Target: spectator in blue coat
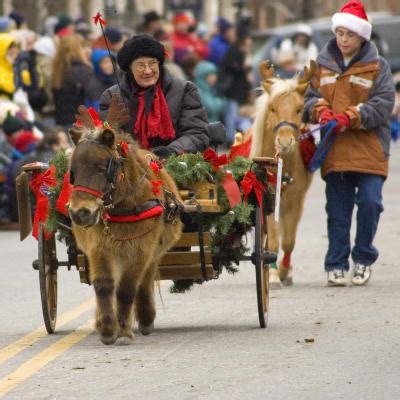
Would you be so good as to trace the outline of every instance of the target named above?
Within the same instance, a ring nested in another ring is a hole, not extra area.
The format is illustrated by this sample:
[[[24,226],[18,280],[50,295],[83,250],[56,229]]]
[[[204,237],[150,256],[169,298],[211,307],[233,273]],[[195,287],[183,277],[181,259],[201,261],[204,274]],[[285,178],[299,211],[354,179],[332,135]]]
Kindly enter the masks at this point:
[[[236,38],[236,33],[234,25],[229,21],[221,16],[216,22],[218,32],[209,42],[208,46],[209,48],[209,55],[208,60],[212,62],[216,65],[219,65],[229,47],[235,42]]]

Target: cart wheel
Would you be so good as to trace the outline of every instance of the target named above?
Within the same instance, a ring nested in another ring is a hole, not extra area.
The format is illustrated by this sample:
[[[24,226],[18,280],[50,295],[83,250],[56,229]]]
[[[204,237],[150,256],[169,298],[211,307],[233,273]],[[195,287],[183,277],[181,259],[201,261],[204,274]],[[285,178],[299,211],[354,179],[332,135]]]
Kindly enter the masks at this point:
[[[38,249],[39,257],[39,278],[43,316],[47,332],[51,334],[55,332],[57,309],[57,274],[58,262],[56,256],[56,247],[55,238],[53,235],[48,241],[45,238],[44,224],[40,224],[39,231]]]
[[[262,216],[262,211],[257,204],[255,215],[255,262],[256,276],[257,298],[260,328],[266,328],[268,316],[269,304],[269,267],[264,260],[264,249],[266,237],[267,237],[266,232],[265,216]]]

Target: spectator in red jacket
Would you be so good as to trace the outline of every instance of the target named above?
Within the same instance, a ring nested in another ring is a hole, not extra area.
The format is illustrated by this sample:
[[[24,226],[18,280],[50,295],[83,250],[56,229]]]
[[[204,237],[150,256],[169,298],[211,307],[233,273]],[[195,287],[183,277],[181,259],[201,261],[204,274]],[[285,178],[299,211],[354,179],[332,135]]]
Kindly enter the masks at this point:
[[[186,13],[179,13],[173,18],[172,22],[174,26],[174,30],[171,34],[171,40],[173,44],[175,55],[175,61],[179,64],[183,66],[188,59],[195,59],[199,60],[208,58],[208,48],[205,42],[204,42],[198,37],[197,33],[192,31],[193,26],[195,25],[195,21]]]

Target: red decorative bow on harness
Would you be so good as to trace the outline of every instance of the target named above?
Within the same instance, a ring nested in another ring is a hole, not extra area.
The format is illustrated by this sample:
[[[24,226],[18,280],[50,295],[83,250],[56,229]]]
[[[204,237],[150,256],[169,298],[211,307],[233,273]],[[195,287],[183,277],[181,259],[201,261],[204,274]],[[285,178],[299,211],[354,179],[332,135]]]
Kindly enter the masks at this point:
[[[47,218],[48,212],[49,202],[48,193],[46,193],[50,187],[54,187],[58,184],[55,176],[55,172],[56,168],[53,164],[51,167],[42,173],[34,172],[30,184],[31,188],[34,193],[36,197],[36,208],[34,217],[33,230],[32,234],[37,240],[39,235],[39,223],[45,223]],[[53,234],[45,231],[45,237],[47,241]]]

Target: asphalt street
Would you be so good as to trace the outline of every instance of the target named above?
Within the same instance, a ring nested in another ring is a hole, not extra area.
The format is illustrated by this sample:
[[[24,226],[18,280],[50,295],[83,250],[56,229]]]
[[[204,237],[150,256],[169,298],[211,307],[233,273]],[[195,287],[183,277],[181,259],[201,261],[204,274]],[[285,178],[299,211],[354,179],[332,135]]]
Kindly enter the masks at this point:
[[[133,346],[103,346],[92,329],[93,307],[93,288],[80,283],[77,271],[59,270],[59,327],[56,334],[48,335],[43,332],[37,271],[31,268],[32,260],[37,257],[37,243],[32,237],[20,244],[17,232],[0,232],[0,305],[0,397],[7,399],[302,399],[400,399],[400,393],[400,260],[400,143],[392,147],[390,176],[384,187],[384,210],[376,240],[381,253],[368,286],[361,287],[327,288],[323,260],[327,244],[324,204],[324,185],[317,174],[306,200],[304,216],[299,228],[297,244],[293,258],[295,285],[271,293],[268,329],[260,329],[258,325],[254,267],[246,262],[240,266],[240,272],[232,276],[225,273],[217,280],[195,287],[190,293],[177,295],[168,293],[169,281],[161,284],[161,296],[157,294],[158,314],[155,333],[145,338],[137,332]],[[58,247],[59,258],[63,258],[64,246]]]

